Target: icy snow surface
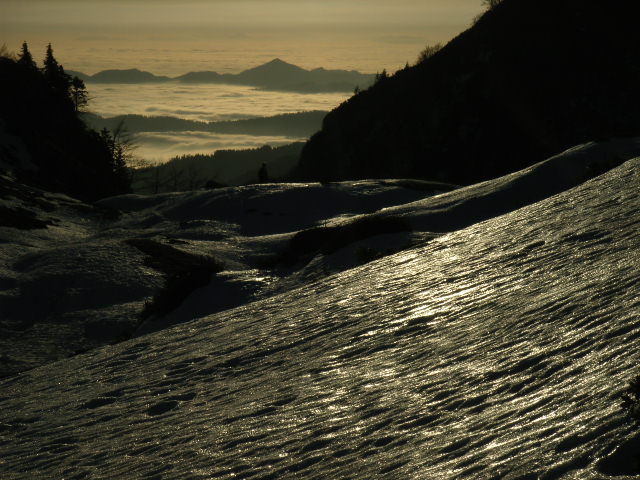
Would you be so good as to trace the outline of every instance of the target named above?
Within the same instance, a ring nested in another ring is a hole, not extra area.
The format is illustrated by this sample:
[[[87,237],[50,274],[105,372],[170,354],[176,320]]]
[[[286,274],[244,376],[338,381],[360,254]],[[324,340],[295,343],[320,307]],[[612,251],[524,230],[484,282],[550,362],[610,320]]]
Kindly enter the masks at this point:
[[[598,479],[633,473],[633,453],[639,450],[640,436],[621,412],[618,398],[637,366],[640,341],[640,159],[635,159],[582,185],[516,211],[440,237],[423,246],[412,248],[297,289],[113,346],[104,347],[3,380],[0,384],[0,477],[9,479],[26,478],[335,479],[408,478],[431,479]]]
[[[368,181],[339,183],[324,187],[319,184],[277,184],[149,196],[128,195],[104,200],[101,206],[88,205],[65,196],[23,186],[6,177],[0,177],[0,378],[137,334],[141,334],[246,303],[261,296],[299,286],[298,276],[274,285],[280,276],[262,267],[284,249],[295,232],[336,216],[362,214],[384,207],[413,201],[432,194],[447,186],[425,184],[427,189],[404,188],[395,182]],[[216,275],[206,290],[196,292],[177,310],[138,329],[139,315],[146,301],[159,291],[164,282],[163,274],[146,264],[147,256],[126,241],[141,238],[157,242],[169,248],[198,255],[207,254],[224,263],[226,271]],[[105,207],[114,207],[127,211],[118,216]],[[15,228],[16,220],[30,228]]]

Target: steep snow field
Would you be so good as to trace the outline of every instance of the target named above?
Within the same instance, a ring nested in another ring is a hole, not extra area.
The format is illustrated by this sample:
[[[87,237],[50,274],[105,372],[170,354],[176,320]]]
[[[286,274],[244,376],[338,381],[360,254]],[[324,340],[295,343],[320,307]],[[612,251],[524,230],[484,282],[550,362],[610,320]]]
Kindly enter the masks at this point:
[[[373,215],[384,216],[394,209],[418,232],[435,223],[446,210],[452,213],[454,227],[470,226],[417,245],[411,243],[396,254],[312,281],[297,288],[276,278],[269,293],[239,307],[96,350],[0,380],[0,473],[2,478],[239,478],[277,478],[570,479],[633,478],[640,437],[619,407],[619,396],[638,366],[640,286],[640,159],[632,159],[605,174],[544,200],[530,196],[536,187],[566,189],[638,153],[636,142],[581,146],[522,173],[412,203],[403,189],[393,193],[404,197],[367,206],[369,211],[400,204]],[[216,202],[211,192],[158,197],[120,197],[103,202],[132,212],[94,235],[114,242],[128,235],[126,225],[137,225],[141,232],[189,242],[182,248],[202,248],[206,231],[213,235],[227,221],[196,213],[192,219],[183,215]],[[209,247],[214,254],[241,267],[245,257],[280,248],[291,238],[292,225],[272,226],[266,233],[248,221],[233,223],[236,233]],[[303,270],[315,263],[328,268],[344,251],[318,254]],[[194,292],[198,306],[215,295],[214,287]],[[508,210],[515,197],[515,205],[538,202],[487,221],[481,221]],[[180,231],[180,221],[191,237],[177,238],[166,233]],[[252,215],[269,205],[264,191],[259,204]],[[362,208],[333,212],[333,216],[368,211]],[[383,188],[380,182],[364,182],[359,188]],[[133,255],[127,268],[145,268]],[[341,225],[354,220],[340,217],[327,223]],[[295,208],[295,201],[277,203],[279,207]],[[21,281],[12,267],[4,275]]]

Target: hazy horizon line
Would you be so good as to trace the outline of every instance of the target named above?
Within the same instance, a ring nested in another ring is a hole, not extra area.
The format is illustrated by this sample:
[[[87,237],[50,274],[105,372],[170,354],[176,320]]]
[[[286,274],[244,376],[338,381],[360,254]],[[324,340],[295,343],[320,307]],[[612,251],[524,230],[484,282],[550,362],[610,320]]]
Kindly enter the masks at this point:
[[[337,68],[328,68],[321,66],[310,68],[304,67],[283,59],[279,55],[270,60],[251,66],[243,68],[235,73],[231,72],[222,72],[213,68],[209,70],[189,70],[179,74],[173,74],[155,73],[152,71],[134,66],[132,67],[108,68],[97,70],[93,73],[88,73],[79,69],[73,68],[68,68],[63,65],[64,69],[84,74],[88,76],[92,76],[98,73],[106,71],[118,71],[137,70],[143,72],[150,73],[156,76],[165,76],[173,80],[190,73],[205,72],[213,72],[222,75],[235,75],[251,69],[265,65],[274,61],[279,60],[290,65],[303,69],[307,71],[311,71],[319,69],[323,69],[327,71],[337,71],[356,72],[365,75],[374,75],[382,70],[375,72],[365,72],[357,69]]]

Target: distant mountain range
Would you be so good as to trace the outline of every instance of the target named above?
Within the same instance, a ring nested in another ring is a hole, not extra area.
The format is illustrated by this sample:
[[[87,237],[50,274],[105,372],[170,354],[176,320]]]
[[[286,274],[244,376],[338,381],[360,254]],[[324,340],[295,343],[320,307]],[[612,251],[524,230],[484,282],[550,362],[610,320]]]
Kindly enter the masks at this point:
[[[375,75],[361,73],[357,71],[335,70],[327,70],[323,68],[307,70],[279,59],[275,59],[267,63],[241,72],[237,74],[222,74],[212,71],[191,72],[177,77],[158,76],[151,73],[137,69],[115,70],[106,70],[90,75],[75,71],[67,71],[72,75],[77,76],[88,83],[156,83],[171,82],[194,83],[211,83],[255,86],[264,89],[303,92],[307,93],[353,91],[356,87],[365,88],[373,83]]]

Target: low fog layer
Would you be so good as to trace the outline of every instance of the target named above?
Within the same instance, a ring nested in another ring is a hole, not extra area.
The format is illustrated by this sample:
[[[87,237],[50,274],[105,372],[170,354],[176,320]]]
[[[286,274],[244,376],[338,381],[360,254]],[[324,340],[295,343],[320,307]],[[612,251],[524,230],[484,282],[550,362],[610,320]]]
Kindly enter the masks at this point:
[[[348,98],[349,94],[333,93],[304,94],[261,90],[244,86],[199,84],[195,85],[170,83],[137,85],[131,84],[107,85],[109,84],[88,84],[91,98],[89,111],[104,117],[112,117],[125,114],[136,114],[148,116],[166,116],[204,122],[238,120],[304,111],[321,110],[329,111]],[[164,132],[160,133],[146,132],[136,133],[133,138],[138,156],[153,162],[164,162],[177,155],[196,153],[212,153],[216,150],[253,148],[267,144],[275,146],[303,140],[307,137],[292,135],[236,135],[196,131],[192,132]]]
[[[219,121],[251,118],[303,111],[318,110],[330,111],[352,95],[348,93],[329,93],[307,94],[260,90],[252,87],[214,84],[199,84],[195,85],[171,83],[159,84],[123,84],[113,85],[92,83],[87,86],[91,96],[89,110],[99,115],[107,117],[126,114],[138,114],[152,116],[169,116],[200,121]]]

